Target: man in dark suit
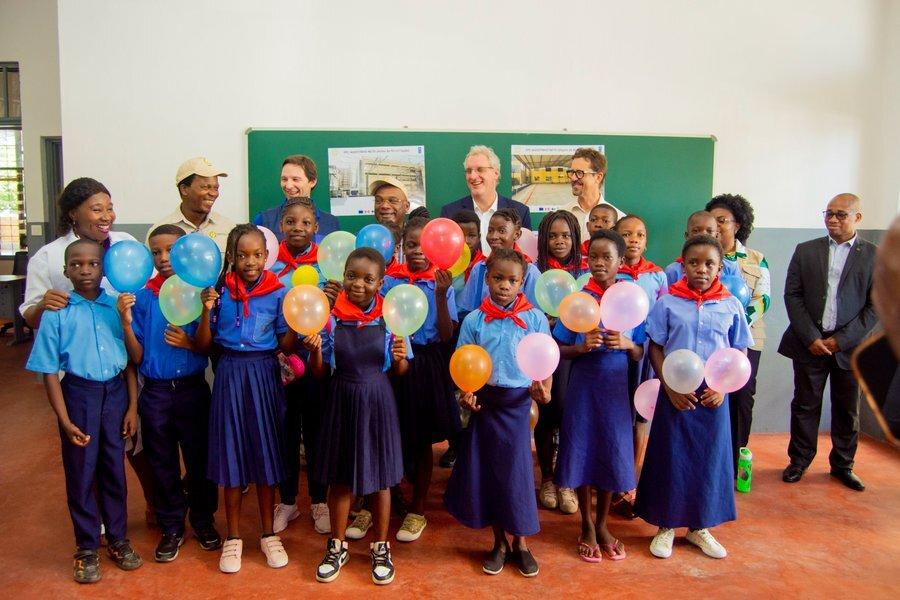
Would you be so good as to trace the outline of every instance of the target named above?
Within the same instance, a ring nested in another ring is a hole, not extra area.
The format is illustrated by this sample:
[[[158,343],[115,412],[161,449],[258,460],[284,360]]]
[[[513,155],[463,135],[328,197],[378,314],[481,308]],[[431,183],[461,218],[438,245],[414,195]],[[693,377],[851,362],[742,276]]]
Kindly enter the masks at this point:
[[[500,162],[495,152],[487,146],[477,145],[471,147],[464,163],[466,182],[470,191],[470,195],[445,205],[441,209],[440,217],[451,218],[460,210],[473,210],[480,217],[481,225],[482,248],[487,247],[486,237],[489,219],[499,209],[507,208],[515,210],[519,215],[522,228],[531,229],[530,209],[523,203],[499,195],[496,190],[500,175]]]
[[[788,451],[790,463],[783,473],[783,481],[791,483],[798,482],[816,454],[817,435],[826,380],[830,377],[832,411],[830,467],[831,475],[853,490],[862,491],[866,488],[852,470],[858,441],[859,421],[859,390],[850,368],[850,358],[854,349],[872,329],[876,322],[871,296],[873,271],[876,246],[857,236],[856,229],[862,217],[859,198],[852,194],[841,194],[831,199],[824,214],[828,236],[798,244],[790,262],[785,286],[784,299],[790,323],[782,338],[778,351],[793,361],[795,391],[791,406],[791,436]]]

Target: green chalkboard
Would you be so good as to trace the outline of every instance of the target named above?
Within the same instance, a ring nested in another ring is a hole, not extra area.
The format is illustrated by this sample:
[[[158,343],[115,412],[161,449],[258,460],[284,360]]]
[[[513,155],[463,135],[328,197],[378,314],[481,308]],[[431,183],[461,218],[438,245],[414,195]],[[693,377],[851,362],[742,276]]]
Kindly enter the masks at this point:
[[[432,216],[438,215],[441,206],[468,194],[462,167],[463,160],[472,145],[483,144],[493,148],[501,160],[501,177],[498,188],[500,195],[511,196],[511,145],[604,145],[609,166],[605,187],[605,198],[621,210],[643,216],[648,226],[648,257],[656,263],[668,264],[680,250],[686,218],[692,211],[702,209],[712,192],[715,139],[711,136],[682,137],[592,134],[384,130],[380,131],[274,130],[252,130],[248,130],[249,212],[251,216],[282,201],[279,179],[283,157],[292,154],[306,154],[316,162],[319,172],[319,183],[313,193],[313,200],[324,209],[330,208],[327,177],[329,147],[353,147],[425,145],[426,195]],[[353,232],[373,221],[372,217],[341,217],[342,228]],[[533,213],[532,221],[535,230],[541,215]]]

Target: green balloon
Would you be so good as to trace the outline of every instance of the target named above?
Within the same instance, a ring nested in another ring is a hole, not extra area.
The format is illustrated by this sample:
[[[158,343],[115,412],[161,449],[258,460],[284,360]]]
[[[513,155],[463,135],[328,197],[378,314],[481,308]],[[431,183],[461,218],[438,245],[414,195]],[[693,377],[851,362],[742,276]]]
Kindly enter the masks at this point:
[[[411,335],[420,329],[424,323],[428,313],[428,302],[425,294],[419,287],[409,284],[401,284],[391,289],[385,296],[383,306],[383,317],[389,331],[397,335],[405,337]]]
[[[569,273],[560,269],[550,269],[541,274],[536,283],[535,296],[540,308],[546,313],[554,317],[559,317],[559,305],[566,296],[577,291],[575,278]]]
[[[163,315],[170,324],[177,326],[183,326],[199,318],[202,312],[201,288],[187,284],[175,274],[166,280],[161,287],[159,295],[160,308]]]
[[[576,281],[576,286],[578,291],[582,290],[592,277],[591,273],[587,272],[580,276]]]
[[[320,270],[327,280],[343,281],[343,277],[347,258],[355,248],[356,237],[351,233],[344,231],[336,231],[326,235],[319,246],[317,258]]]

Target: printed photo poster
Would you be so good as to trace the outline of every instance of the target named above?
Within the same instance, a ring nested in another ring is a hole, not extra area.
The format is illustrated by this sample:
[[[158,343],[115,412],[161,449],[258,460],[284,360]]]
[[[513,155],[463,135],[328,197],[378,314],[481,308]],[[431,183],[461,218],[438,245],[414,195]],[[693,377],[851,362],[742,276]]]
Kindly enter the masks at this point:
[[[604,154],[604,145],[511,145],[511,157],[512,198],[529,206],[532,213],[537,212],[541,213],[558,210],[573,200],[569,177],[566,173],[570,166],[572,156],[577,149],[583,147],[591,147]]]
[[[416,146],[393,146],[346,148],[328,148],[328,168],[331,203],[331,213],[337,216],[365,216],[374,214],[374,197],[368,194],[369,182],[388,177],[394,178],[405,184],[410,204],[410,211],[419,206],[425,206],[426,199],[425,174],[425,156],[424,145]]]

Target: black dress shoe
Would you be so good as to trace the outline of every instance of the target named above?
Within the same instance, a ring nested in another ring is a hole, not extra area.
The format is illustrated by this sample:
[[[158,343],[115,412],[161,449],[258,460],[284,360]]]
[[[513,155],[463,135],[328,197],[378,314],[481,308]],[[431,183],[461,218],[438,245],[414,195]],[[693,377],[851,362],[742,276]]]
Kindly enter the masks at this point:
[[[498,545],[489,553],[483,562],[483,572],[489,575],[497,575],[503,570],[505,563],[509,560],[511,552],[510,548],[508,546]]]
[[[806,469],[798,465],[791,463],[784,469],[782,477],[783,481],[789,483],[796,483],[801,479]]]
[[[194,527],[194,533],[202,549],[209,551],[216,550],[222,546],[222,542],[220,534],[213,525],[208,525],[206,526],[202,526]]]
[[[832,469],[830,473],[832,477],[837,479],[847,487],[853,490],[861,492],[865,490],[865,485],[850,469]]]
[[[527,549],[521,549],[513,551],[511,559],[517,564],[520,574],[526,577],[533,577],[537,575],[539,571],[539,566],[532,553]]]
[[[164,533],[161,538],[155,550],[155,562],[171,562],[177,557],[180,547],[184,541],[184,537],[183,533]]]

